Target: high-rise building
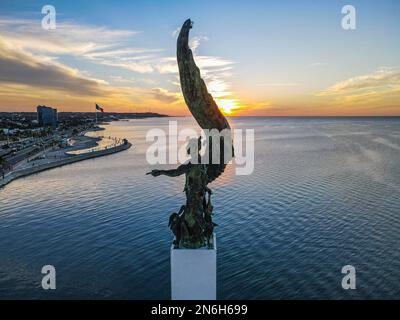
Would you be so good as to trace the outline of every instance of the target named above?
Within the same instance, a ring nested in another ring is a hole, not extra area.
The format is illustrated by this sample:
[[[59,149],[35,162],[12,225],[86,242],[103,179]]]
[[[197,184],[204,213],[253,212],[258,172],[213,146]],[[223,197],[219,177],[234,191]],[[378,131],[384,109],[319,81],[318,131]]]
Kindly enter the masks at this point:
[[[37,119],[40,126],[48,126],[57,127],[58,123],[58,120],[57,109],[45,106],[39,106],[41,105],[37,106]]]

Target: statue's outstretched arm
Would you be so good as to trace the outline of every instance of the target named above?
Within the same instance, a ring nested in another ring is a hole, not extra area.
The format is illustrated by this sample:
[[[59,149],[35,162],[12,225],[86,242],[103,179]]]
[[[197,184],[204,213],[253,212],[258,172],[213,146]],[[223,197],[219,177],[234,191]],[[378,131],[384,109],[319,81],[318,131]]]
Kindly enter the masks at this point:
[[[174,177],[179,176],[187,172],[189,164],[183,164],[178,167],[179,168],[168,170],[153,170],[150,172],[149,172],[145,174],[150,174],[155,177],[161,175],[165,175],[170,177]]]

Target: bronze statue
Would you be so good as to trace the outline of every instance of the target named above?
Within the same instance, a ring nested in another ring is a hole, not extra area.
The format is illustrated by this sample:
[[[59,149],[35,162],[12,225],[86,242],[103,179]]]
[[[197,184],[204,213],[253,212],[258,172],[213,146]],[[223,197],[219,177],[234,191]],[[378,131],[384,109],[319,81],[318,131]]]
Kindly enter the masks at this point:
[[[176,248],[199,248],[205,246],[212,246],[213,228],[217,225],[212,222],[213,207],[211,203],[211,191],[207,185],[218,177],[224,170],[231,156],[225,157],[224,152],[224,141],[221,137],[220,146],[220,158],[218,164],[202,164],[200,153],[202,144],[199,137],[195,142],[191,141],[193,147],[197,142],[197,155],[190,151],[190,147],[186,150],[192,155],[192,159],[173,170],[153,170],[147,174],[154,176],[164,175],[174,177],[185,174],[186,178],[185,186],[186,204],[180,208],[179,212],[171,215],[169,221],[169,226],[175,237],[174,244]],[[220,132],[225,129],[230,129],[229,123],[219,109],[212,96],[208,93],[207,88],[194,61],[192,52],[188,45],[189,33],[193,23],[188,18],[182,26],[177,42],[177,56],[182,92],[186,103],[190,111],[202,129],[215,129]],[[205,141],[207,146],[206,151],[211,159],[212,152],[210,136]]]

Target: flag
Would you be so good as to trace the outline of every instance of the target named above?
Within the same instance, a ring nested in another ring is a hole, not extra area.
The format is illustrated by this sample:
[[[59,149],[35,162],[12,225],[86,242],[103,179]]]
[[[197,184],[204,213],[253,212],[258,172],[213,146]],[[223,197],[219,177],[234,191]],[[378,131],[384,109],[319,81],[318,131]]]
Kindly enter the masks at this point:
[[[104,109],[97,104],[95,104],[96,108],[96,110],[98,110],[102,112],[104,112]]]

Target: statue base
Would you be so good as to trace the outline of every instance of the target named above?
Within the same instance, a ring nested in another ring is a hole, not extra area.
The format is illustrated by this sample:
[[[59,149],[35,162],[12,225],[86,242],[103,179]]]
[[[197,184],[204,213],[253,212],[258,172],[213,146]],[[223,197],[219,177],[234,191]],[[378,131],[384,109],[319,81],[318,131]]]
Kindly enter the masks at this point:
[[[213,236],[213,245],[211,249],[207,248],[191,249],[175,249],[172,245],[171,250],[171,296],[172,300],[216,300],[216,256],[217,250],[215,233]]]

